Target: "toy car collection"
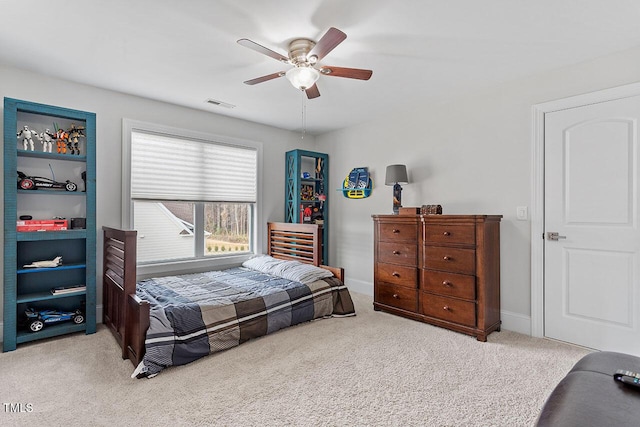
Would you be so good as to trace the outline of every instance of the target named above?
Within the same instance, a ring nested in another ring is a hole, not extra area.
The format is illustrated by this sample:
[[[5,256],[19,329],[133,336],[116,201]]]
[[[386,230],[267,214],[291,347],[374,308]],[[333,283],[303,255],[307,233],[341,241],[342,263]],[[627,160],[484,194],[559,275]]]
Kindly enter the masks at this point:
[[[71,192],[77,191],[77,185],[74,183],[68,180],[64,182],[58,182],[48,178],[42,177],[28,176],[21,171],[17,171],[17,181],[18,189],[27,190],[35,190],[40,188],[47,189],[64,189]]]
[[[47,325],[71,320],[76,324],[82,324],[85,320],[84,314],[78,309],[74,311],[44,310],[36,310],[31,307],[24,311],[28,322],[28,329],[33,332],[37,332],[43,329]]]

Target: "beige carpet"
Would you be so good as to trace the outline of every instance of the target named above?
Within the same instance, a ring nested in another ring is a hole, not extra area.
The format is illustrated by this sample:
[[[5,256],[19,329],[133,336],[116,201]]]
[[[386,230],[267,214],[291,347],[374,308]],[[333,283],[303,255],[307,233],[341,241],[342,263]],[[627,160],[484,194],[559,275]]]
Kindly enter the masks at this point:
[[[541,406],[554,386],[587,350],[506,331],[491,334],[487,343],[477,342],[475,338],[372,310],[371,297],[354,293],[357,317],[325,319],[287,329],[182,367],[169,368],[153,379],[136,380],[129,378],[134,366],[120,358],[119,348],[108,330],[100,327],[97,334],[87,336],[78,334],[21,346],[16,351],[0,355],[0,425],[105,426],[173,426],[177,425],[268,426],[529,426],[534,423]],[[27,412],[11,413],[6,410],[9,403],[22,403]]]

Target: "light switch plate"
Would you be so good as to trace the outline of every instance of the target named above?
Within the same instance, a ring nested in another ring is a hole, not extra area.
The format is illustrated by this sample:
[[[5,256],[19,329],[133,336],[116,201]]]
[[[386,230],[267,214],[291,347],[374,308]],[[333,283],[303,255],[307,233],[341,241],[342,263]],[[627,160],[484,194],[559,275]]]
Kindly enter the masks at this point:
[[[517,220],[527,220],[528,218],[528,210],[527,206],[518,206],[516,209]]]

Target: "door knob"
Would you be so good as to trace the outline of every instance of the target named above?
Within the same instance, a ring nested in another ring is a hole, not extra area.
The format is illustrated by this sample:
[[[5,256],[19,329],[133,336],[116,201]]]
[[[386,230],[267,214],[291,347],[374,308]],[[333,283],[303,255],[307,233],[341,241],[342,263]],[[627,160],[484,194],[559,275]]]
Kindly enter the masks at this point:
[[[560,239],[564,239],[568,238],[566,236],[562,236],[557,232],[547,232],[547,239],[551,241],[557,241]]]

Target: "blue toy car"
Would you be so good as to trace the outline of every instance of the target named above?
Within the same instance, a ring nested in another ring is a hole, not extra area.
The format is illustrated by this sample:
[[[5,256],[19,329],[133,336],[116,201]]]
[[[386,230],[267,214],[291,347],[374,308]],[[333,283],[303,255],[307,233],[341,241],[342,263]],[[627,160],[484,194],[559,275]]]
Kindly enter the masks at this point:
[[[85,318],[82,312],[78,309],[74,311],[44,310],[35,311],[32,307],[24,311],[28,321],[28,327],[30,331],[37,332],[43,329],[45,325],[57,323],[71,320],[76,324],[80,324],[84,322]]]

